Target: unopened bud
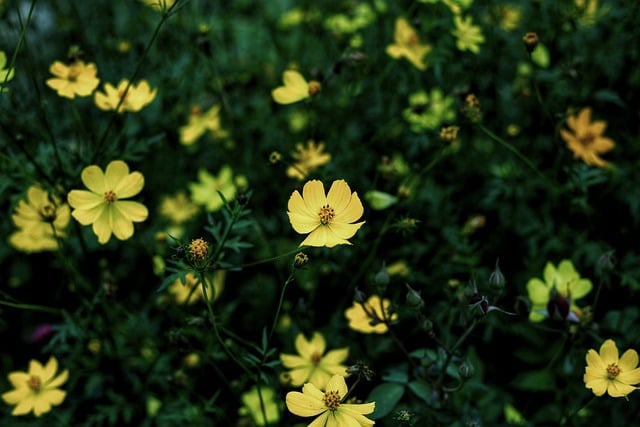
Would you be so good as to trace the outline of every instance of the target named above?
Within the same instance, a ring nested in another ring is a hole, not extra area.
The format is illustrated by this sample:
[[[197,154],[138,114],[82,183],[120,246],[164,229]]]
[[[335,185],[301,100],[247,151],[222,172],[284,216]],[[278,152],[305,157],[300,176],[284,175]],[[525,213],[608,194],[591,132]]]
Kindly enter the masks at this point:
[[[356,286],[354,293],[354,300],[359,303],[364,303],[367,299],[367,297],[365,293],[358,288]]]
[[[390,277],[386,269],[384,261],[381,269],[375,274],[374,278],[374,282],[379,294],[382,294],[385,290],[390,281]]]
[[[309,262],[309,257],[303,252],[298,252],[294,257],[294,266],[297,267],[301,267],[305,265]]]
[[[421,310],[425,304],[419,292],[415,290],[408,284],[406,284],[408,291],[406,295],[406,301],[409,308],[417,310]]]
[[[460,374],[461,378],[466,379],[464,380],[471,378],[474,374],[475,370],[473,366],[470,362],[466,361],[459,365],[458,372]]]
[[[420,320],[420,328],[428,334],[431,334],[433,331],[433,326],[434,328],[433,322],[429,319],[423,316]]]
[[[497,260],[494,271],[491,274],[489,278],[489,286],[493,289],[497,291],[504,289],[506,282],[505,278],[499,267],[499,260]]]
[[[534,49],[535,49],[539,42],[539,38],[536,32],[527,32],[523,37],[523,42],[528,53],[532,53]]]

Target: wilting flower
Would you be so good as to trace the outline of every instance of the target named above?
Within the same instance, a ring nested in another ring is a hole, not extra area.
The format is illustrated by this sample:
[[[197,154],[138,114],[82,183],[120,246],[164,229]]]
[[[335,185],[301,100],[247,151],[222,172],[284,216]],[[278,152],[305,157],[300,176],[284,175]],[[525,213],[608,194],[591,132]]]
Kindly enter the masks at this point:
[[[223,138],[227,136],[227,132],[222,129],[220,121],[220,112],[221,106],[218,104],[211,107],[210,109],[203,113],[201,106],[194,105],[191,109],[187,125],[179,127],[180,139],[181,144],[186,145],[191,145],[199,139],[206,131],[210,131],[213,138]]]
[[[191,194],[192,200],[198,205],[203,206],[207,211],[212,212],[219,210],[224,205],[224,201],[218,192],[221,193],[228,202],[232,200],[235,196],[237,191],[236,181],[242,181],[246,178],[239,176],[234,181],[233,172],[229,165],[224,165],[220,170],[217,177],[212,175],[204,169],[198,170],[198,182],[193,182],[188,184]]]
[[[169,286],[168,290],[178,304],[193,304],[200,300],[204,300],[204,294],[202,289],[202,285],[193,273],[186,273],[184,284],[179,277]],[[207,276],[207,296],[212,302],[217,299],[223,288],[226,274],[226,270],[216,270],[214,273]],[[213,289],[210,288],[213,284]]]
[[[386,51],[388,55],[395,59],[405,58],[420,70],[425,70],[427,66],[424,61],[424,57],[432,50],[431,46],[427,44],[421,44],[417,33],[410,25],[407,19],[401,17],[396,19],[394,34],[394,43],[387,46]]]
[[[419,133],[425,130],[432,130],[439,129],[442,123],[454,121],[456,117],[456,113],[454,108],[452,108],[454,101],[452,97],[444,96],[442,92],[439,88],[434,88],[428,95],[424,90],[414,93],[409,96],[409,107],[404,110],[402,114],[405,119],[410,125],[412,131]]]
[[[366,302],[355,301],[352,307],[345,310],[345,316],[349,321],[349,327],[354,330],[363,333],[375,333],[382,334],[388,332],[388,323],[395,321],[398,317],[397,313],[390,314],[391,301],[387,299],[382,299],[377,295],[371,295]]]
[[[290,385],[296,387],[300,386],[306,383],[311,383],[320,389],[324,389],[327,383],[334,374],[346,375],[346,366],[341,364],[348,358],[350,348],[346,347],[329,351],[325,354],[326,346],[326,342],[322,334],[318,332],[314,332],[311,340],[309,342],[302,333],[298,334],[295,341],[295,348],[299,355],[285,354],[280,354],[280,359],[284,367],[289,369]]]
[[[243,405],[239,410],[239,415],[250,416],[257,426],[272,425],[277,425],[280,418],[280,408],[273,389],[262,385],[259,390],[256,385],[248,391],[241,395],[241,400]],[[264,405],[264,415],[261,406]],[[263,416],[266,414],[266,422]]]
[[[478,53],[480,49],[479,45],[484,43],[485,39],[481,31],[481,28],[472,24],[472,16],[467,16],[464,20],[461,16],[457,15],[454,18],[455,30],[452,30],[452,34],[457,38],[456,45],[460,51],[468,50],[476,54]]]
[[[348,391],[344,377],[340,375],[334,375],[327,384],[325,393],[310,382],[303,386],[302,392],[288,392],[286,398],[286,404],[289,411],[298,416],[306,417],[319,416],[308,426],[317,427],[332,427],[357,426],[366,427],[374,425],[374,421],[363,416],[373,412],[375,408],[375,402],[360,404],[352,404],[342,403]]]
[[[272,96],[275,102],[282,104],[291,104],[316,95],[321,91],[321,84],[317,81],[313,80],[309,82],[297,71],[293,70],[288,70],[283,72],[283,81],[284,85],[276,88],[272,90]]]
[[[555,317],[578,322],[580,310],[573,302],[587,295],[592,290],[592,284],[590,280],[581,278],[570,260],[562,260],[556,268],[550,261],[546,264],[543,274],[544,281],[537,278],[530,279],[526,285],[530,299],[533,305],[528,318],[534,322],[539,322],[548,317]]]
[[[6,55],[4,51],[0,51],[0,92],[5,91],[4,84],[9,81],[13,79],[14,75],[14,68],[4,68],[7,64],[7,60]]]
[[[325,144],[321,142],[316,144],[314,140],[308,140],[304,146],[302,143],[296,144],[296,151],[290,154],[296,161],[294,165],[288,167],[286,172],[289,177],[301,180],[305,179],[308,175],[319,167],[324,165],[331,160],[331,154],[324,152]]]
[[[44,367],[36,360],[30,360],[28,372],[24,372],[16,371],[9,373],[8,378],[14,388],[15,389],[2,394],[2,398],[7,404],[16,405],[12,412],[13,416],[24,415],[32,411],[38,417],[50,411],[52,406],[60,405],[64,400],[67,392],[57,389],[67,381],[68,377],[68,370],[64,370],[63,372],[56,376],[58,365],[56,358],[52,356]]]
[[[191,201],[184,191],[180,191],[173,196],[164,196],[161,201],[159,209],[161,215],[171,220],[175,224],[182,224],[189,221],[198,213],[199,209],[197,205]]]
[[[120,240],[130,239],[134,232],[133,222],[141,222],[147,219],[148,209],[142,204],[134,201],[122,200],[137,195],[142,189],[144,185],[144,176],[139,172],[129,173],[129,166],[120,159],[109,163],[105,171],[94,164],[83,169],[81,176],[83,184],[90,190],[71,190],[67,196],[68,202],[74,209],[71,215],[82,225],[92,224],[93,231],[98,238],[99,243],[104,244],[108,242],[112,233]]]
[[[343,180],[337,180],[333,182],[326,197],[323,182],[316,180],[311,180],[304,184],[302,195],[296,190],[291,196],[288,203],[288,214],[290,222],[295,231],[301,234],[309,234],[300,245],[333,247],[339,244],[351,244],[347,239],[351,238],[365,222],[353,223],[363,216],[363,206],[356,192],[352,193],[348,184]]]
[[[613,340],[608,339],[601,345],[599,354],[593,349],[588,350],[586,357],[587,364],[583,378],[586,388],[591,389],[596,396],[601,396],[606,392],[612,397],[625,397],[638,388],[634,386],[640,383],[640,368],[637,367],[639,359],[636,351],[632,349],[627,349],[619,359],[618,348]]]
[[[91,95],[98,85],[100,81],[97,77],[97,66],[93,63],[86,64],[81,60],[77,59],[67,65],[60,61],[56,61],[51,65],[49,70],[55,77],[46,80],[46,84],[57,92],[59,96],[73,99],[76,95],[82,97]]]
[[[582,159],[586,164],[601,167],[606,166],[608,163],[598,156],[613,149],[615,145],[614,141],[609,138],[603,136],[607,126],[607,121],[597,121],[591,122],[591,108],[585,107],[576,115],[570,116],[567,120],[567,124],[571,132],[564,129],[560,129],[560,134],[567,144],[568,148],[574,153],[574,157]]]
[[[137,85],[132,83],[130,86],[128,79],[122,79],[116,89],[111,83],[105,83],[104,88],[104,92],[96,92],[94,99],[96,105],[101,109],[106,111],[118,109],[118,113],[122,113],[126,111],[133,112],[137,112],[154,100],[157,92],[157,88],[151,89],[149,83],[145,80],[141,80]]]

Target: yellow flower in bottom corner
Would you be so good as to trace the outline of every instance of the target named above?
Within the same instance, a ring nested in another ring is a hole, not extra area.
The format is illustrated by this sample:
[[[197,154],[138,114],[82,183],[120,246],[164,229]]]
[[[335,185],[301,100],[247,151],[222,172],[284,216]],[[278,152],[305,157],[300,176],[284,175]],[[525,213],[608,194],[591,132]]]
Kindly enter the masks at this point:
[[[319,416],[308,426],[315,427],[366,427],[374,425],[374,421],[363,416],[373,412],[375,408],[375,402],[360,404],[352,404],[342,403],[348,391],[344,377],[339,375],[334,375],[327,384],[325,393],[318,389],[315,385],[308,383],[303,386],[302,392],[289,392],[286,396],[286,406],[291,413],[303,417]]]
[[[599,354],[593,348],[587,352],[586,359],[587,364],[583,378],[586,388],[591,389],[596,396],[601,396],[606,392],[612,397],[625,397],[639,387],[633,386],[640,383],[640,368],[637,367],[639,362],[638,353],[632,349],[627,349],[619,359],[618,348],[613,340],[608,339],[601,345]]]
[[[68,377],[68,370],[65,370],[57,376],[58,363],[55,357],[51,357],[44,367],[36,360],[31,360],[29,364],[29,368],[28,372],[23,372],[17,371],[9,373],[8,378],[14,388],[15,389],[2,394],[2,398],[7,404],[16,405],[11,414],[15,416],[28,414],[32,410],[37,418],[38,417],[50,411],[52,406],[60,405],[64,400],[67,392],[57,389],[67,381]]]

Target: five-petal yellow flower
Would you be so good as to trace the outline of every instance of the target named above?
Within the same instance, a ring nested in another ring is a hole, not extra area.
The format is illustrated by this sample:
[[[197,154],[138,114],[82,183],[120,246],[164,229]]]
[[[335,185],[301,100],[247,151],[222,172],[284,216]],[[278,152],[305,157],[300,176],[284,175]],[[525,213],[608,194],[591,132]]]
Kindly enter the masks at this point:
[[[83,225],[93,224],[93,231],[97,235],[99,243],[104,244],[108,242],[112,233],[120,240],[130,239],[134,232],[133,222],[141,222],[147,219],[148,211],[143,204],[133,201],[121,200],[137,195],[142,189],[144,185],[144,176],[139,172],[129,173],[129,166],[120,159],[109,163],[104,173],[100,167],[93,165],[86,167],[82,172],[81,177],[84,184],[89,190],[71,190],[67,196],[68,202],[74,209],[71,215]]]
[[[586,359],[587,364],[583,378],[586,388],[591,389],[596,396],[601,396],[606,392],[612,397],[625,397],[632,392],[637,389],[636,385],[640,383],[640,373],[638,353],[632,349],[627,349],[619,359],[618,348],[613,340],[608,339],[601,345],[599,354],[593,348],[587,352]]]
[[[417,32],[410,25],[406,18],[396,18],[394,34],[394,43],[387,46],[386,51],[388,55],[395,59],[403,57],[405,58],[420,70],[426,70],[427,65],[424,61],[424,57],[432,50],[431,46],[426,44],[421,44]]]
[[[211,107],[210,109],[203,113],[201,106],[194,105],[191,109],[187,124],[179,128],[180,138],[180,143],[184,145],[192,145],[208,130],[214,138],[223,138],[227,136],[227,132],[221,128],[220,113],[221,106],[218,104]]]
[[[313,80],[309,82],[296,70],[288,70],[283,72],[283,81],[284,85],[276,88],[272,90],[272,97],[274,101],[280,104],[291,104],[316,95],[321,91],[321,84],[317,81]]]
[[[560,134],[567,144],[567,147],[574,153],[574,157],[580,158],[588,165],[603,167],[608,163],[598,156],[613,149],[615,144],[612,139],[603,136],[607,126],[607,121],[597,121],[591,122],[591,108],[585,107],[578,114],[568,117],[567,124],[571,131],[561,129]]]
[[[157,87],[152,90],[147,80],[141,80],[137,85],[132,83],[130,86],[128,79],[121,79],[116,89],[111,83],[105,83],[104,88],[104,92],[96,92],[94,98],[95,104],[101,109],[106,111],[118,109],[118,113],[122,113],[126,111],[133,112],[137,112],[154,100],[157,92]]]
[[[352,306],[345,310],[345,316],[349,321],[349,327],[354,330],[363,333],[372,333],[383,334],[388,331],[388,323],[395,321],[398,317],[398,313],[390,313],[391,302],[387,299],[382,299],[377,295],[371,295],[366,302],[354,302]]]
[[[331,154],[324,152],[325,144],[321,142],[317,144],[314,140],[309,140],[304,145],[300,143],[296,145],[296,151],[292,153],[292,157],[296,160],[295,164],[288,167],[286,172],[289,177],[301,180],[305,179],[308,175],[319,167],[328,163],[331,159]]]
[[[50,67],[50,71],[55,77],[46,80],[46,84],[51,88],[55,90],[59,96],[72,99],[78,96],[87,96],[91,95],[98,85],[100,81],[97,77],[97,66],[93,63],[86,64],[81,60],[75,60],[67,65],[60,61],[55,61]]]
[[[480,44],[484,43],[485,39],[483,35],[480,27],[473,25],[471,16],[467,16],[466,18],[462,18],[459,14],[454,17],[455,29],[451,32],[456,38],[456,47],[461,51],[468,50],[475,54],[479,53],[480,49]]]
[[[296,190],[291,196],[288,203],[288,214],[290,222],[295,231],[301,234],[309,234],[300,245],[333,247],[339,244],[351,244],[347,239],[353,237],[359,228],[363,225],[365,221],[354,223],[364,214],[363,206],[356,192],[352,193],[348,184],[343,180],[337,180],[333,182],[329,191],[326,195],[322,181],[312,180],[304,184],[302,195]]]

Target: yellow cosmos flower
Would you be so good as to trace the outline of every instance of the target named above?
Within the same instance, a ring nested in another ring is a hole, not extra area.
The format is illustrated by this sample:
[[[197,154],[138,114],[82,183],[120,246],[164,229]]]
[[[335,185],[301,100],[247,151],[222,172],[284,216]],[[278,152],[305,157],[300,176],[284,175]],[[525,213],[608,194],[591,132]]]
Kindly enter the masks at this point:
[[[305,179],[308,175],[319,167],[328,163],[331,159],[331,154],[324,152],[325,144],[321,142],[316,144],[314,140],[310,140],[304,145],[300,143],[296,145],[296,151],[290,154],[297,162],[293,165],[288,167],[286,172],[289,177],[301,180]]]
[[[599,154],[608,152],[613,149],[615,145],[614,141],[609,138],[603,136],[607,126],[607,121],[597,121],[591,122],[591,108],[585,107],[576,115],[570,116],[567,120],[567,124],[572,132],[562,129],[560,130],[560,134],[567,144],[568,148],[574,153],[574,157],[582,159],[586,164],[601,167],[605,167],[608,163],[598,156]]]
[[[639,362],[638,353],[632,349],[627,349],[620,359],[618,349],[613,340],[608,339],[601,345],[599,354],[593,348],[587,352],[586,359],[587,364],[583,378],[586,388],[591,389],[596,396],[601,396],[606,392],[612,397],[625,397],[639,387],[633,386],[640,383],[640,368],[637,367]]]
[[[313,383],[308,383],[303,386],[302,392],[289,392],[286,396],[286,406],[291,413],[304,417],[319,416],[308,426],[315,427],[342,427],[346,426],[361,427],[373,426],[375,422],[363,416],[372,413],[375,409],[375,402],[363,404],[350,404],[342,403],[348,391],[344,377],[340,375],[334,375],[327,383],[325,392],[320,391]]]
[[[193,304],[204,299],[204,295],[201,284],[193,273],[187,273],[185,276],[185,283],[183,284],[179,277],[169,286],[168,290],[178,304]],[[226,270],[217,270],[207,277],[207,295],[212,302],[216,300],[223,289],[226,275]],[[213,283],[213,291],[209,288]]]
[[[194,105],[191,109],[187,125],[183,126],[179,128],[180,138],[180,143],[184,145],[191,145],[195,142],[208,130],[214,138],[223,138],[227,136],[227,132],[222,129],[219,115],[221,107],[218,103],[204,113],[199,105]]]
[[[388,323],[397,320],[398,314],[396,313],[390,314],[391,301],[387,299],[382,299],[376,295],[371,295],[366,302],[362,303],[358,302],[354,302],[352,307],[348,308],[345,312],[345,316],[349,321],[349,327],[354,330],[363,333],[372,333],[383,334],[388,331]]]
[[[14,388],[15,389],[2,394],[2,398],[7,404],[16,405],[11,414],[15,416],[27,414],[32,411],[38,417],[45,413],[49,412],[53,406],[60,405],[64,400],[67,392],[57,389],[67,381],[68,377],[68,370],[64,370],[61,374],[57,375],[58,363],[56,357],[51,357],[44,367],[36,360],[30,360],[28,372],[23,372],[17,371],[9,373],[8,378]]]
[[[356,192],[352,193],[348,184],[343,180],[337,180],[333,182],[326,197],[323,182],[316,180],[311,180],[304,184],[302,195],[296,190],[291,196],[288,203],[288,214],[290,222],[295,231],[301,234],[309,234],[300,245],[333,247],[339,244],[351,244],[347,239],[352,238],[365,221],[354,223],[364,214],[363,206]]]
[[[196,216],[200,208],[194,203],[193,203],[184,191],[180,191],[173,196],[164,196],[161,201],[159,209],[161,215],[171,220],[174,224],[178,225],[187,222]]]
[[[217,177],[212,175],[204,169],[199,169],[198,174],[199,181],[188,184],[192,200],[198,205],[203,206],[207,211],[212,212],[219,210],[225,203],[218,193],[219,191],[229,203],[235,197],[237,190],[237,183],[240,184],[246,179],[242,176],[238,176],[234,181],[233,172],[229,165],[224,165],[220,170]]]
[[[6,55],[4,51],[0,51],[0,92],[6,91],[6,88],[4,86],[7,82],[13,79],[14,75],[14,68],[10,68],[4,69],[7,63],[7,59]]]
[[[255,386],[241,395],[241,400],[243,404],[238,413],[244,416],[250,416],[257,426],[262,426],[266,425],[261,406],[264,405],[264,410],[267,420],[268,425],[277,425],[280,419],[280,408],[276,398],[275,392],[272,388],[264,386],[260,387],[260,395],[258,392],[258,388]],[[262,396],[262,404],[260,398]]]
[[[471,16],[467,16],[465,19],[458,15],[454,17],[454,24],[456,28],[451,33],[457,38],[456,45],[460,51],[468,50],[475,54],[477,54],[480,50],[479,44],[483,44],[485,40],[480,27],[473,25]]]
[[[151,89],[149,83],[145,80],[141,80],[137,85],[132,83],[129,87],[129,81],[123,78],[116,89],[111,83],[104,84],[104,92],[96,92],[94,99],[95,104],[101,109],[107,111],[118,109],[118,113],[122,113],[126,111],[133,112],[137,112],[154,100],[157,92],[157,88]]]
[[[82,225],[92,224],[93,231],[98,238],[99,243],[104,244],[108,242],[112,233],[120,240],[130,239],[134,232],[133,222],[141,222],[147,219],[148,211],[143,204],[133,201],[122,200],[137,195],[142,189],[144,185],[144,176],[139,172],[129,173],[129,166],[120,159],[109,163],[104,173],[101,168],[95,165],[87,166],[82,172],[81,176],[83,184],[90,190],[71,190],[67,196],[68,202],[74,209],[71,215]]]
[[[324,389],[326,385],[334,374],[346,375],[346,366],[341,364],[346,360],[349,354],[349,348],[343,348],[332,350],[324,354],[326,349],[326,342],[322,334],[318,332],[314,332],[309,342],[302,333],[298,334],[295,341],[295,348],[299,355],[285,354],[280,354],[280,359],[284,367],[290,369],[289,374],[291,386],[298,387],[308,382],[320,389]]]
[[[421,44],[417,32],[410,25],[406,18],[397,18],[395,24],[394,39],[394,43],[387,46],[386,51],[388,55],[395,59],[405,58],[420,70],[426,70],[427,66],[424,62],[424,58],[432,49],[430,45],[425,44]]]
[[[274,101],[280,104],[291,104],[316,95],[321,91],[321,84],[314,80],[308,82],[298,71],[292,70],[288,70],[283,72],[283,81],[284,85],[276,88],[272,90],[272,97]]]
[[[55,90],[59,96],[72,99],[78,96],[82,97],[91,95],[98,85],[100,81],[97,77],[97,66],[93,63],[86,64],[81,60],[76,60],[67,65],[60,61],[56,61],[51,65],[49,70],[55,77],[46,80],[46,84],[51,88]]]
[[[29,253],[34,252],[58,250],[58,239],[67,237],[65,230],[70,220],[70,208],[66,203],[62,203],[58,198],[48,193],[37,185],[32,185],[27,192],[27,201],[20,200],[12,216],[12,220],[19,229],[9,237],[9,243],[18,250]]]

